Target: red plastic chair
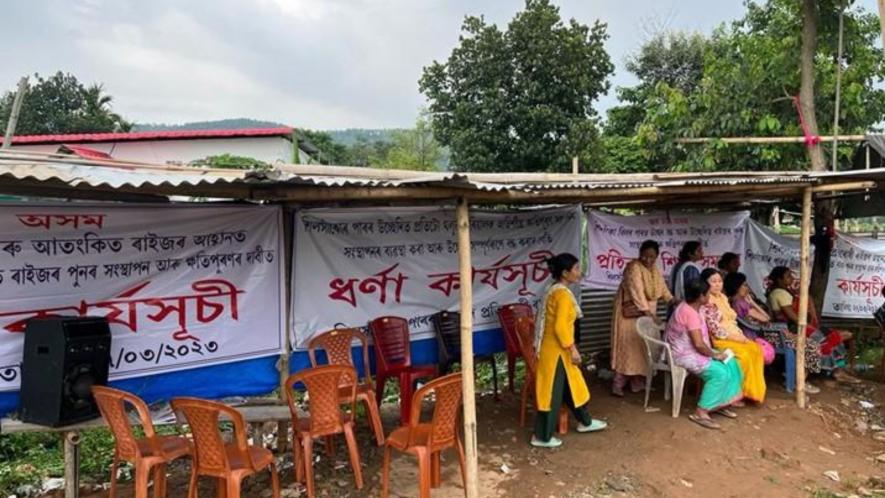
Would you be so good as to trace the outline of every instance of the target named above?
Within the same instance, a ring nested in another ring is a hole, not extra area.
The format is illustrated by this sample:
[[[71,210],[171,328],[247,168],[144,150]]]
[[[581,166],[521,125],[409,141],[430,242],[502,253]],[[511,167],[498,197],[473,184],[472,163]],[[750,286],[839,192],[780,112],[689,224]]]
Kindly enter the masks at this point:
[[[147,498],[149,477],[153,468],[154,496],[158,498],[166,496],[166,463],[181,457],[190,456],[192,452],[192,445],[186,438],[175,436],[159,436],[155,434],[148,407],[142,399],[127,392],[103,386],[92,386],[92,392],[101,413],[111,430],[115,441],[115,447],[110,480],[109,498],[114,498],[116,490],[117,468],[121,460],[131,462],[135,468],[135,498]],[[145,438],[136,438],[126,411],[127,405],[133,407],[138,414]]]
[[[313,473],[313,439],[330,436],[343,433],[346,440],[357,489],[362,489],[363,485],[358,448],[353,429],[353,416],[355,412],[356,392],[356,371],[352,366],[328,365],[303,370],[288,377],[285,384],[288,403],[292,419],[293,432],[292,443],[296,480],[306,482],[308,498],[315,497]],[[293,388],[299,383],[306,387],[306,403],[309,416],[299,416]],[[348,386],[347,402],[351,413],[342,413],[340,390],[342,385]]]
[[[352,344],[355,338],[360,341],[362,348],[363,362],[365,377],[363,382],[356,384],[356,397],[357,401],[363,402],[367,409],[370,425],[375,435],[377,445],[381,447],[384,443],[384,433],[371,375],[368,353],[368,338],[356,328],[346,328],[329,330],[314,337],[308,342],[308,353],[312,367],[318,366],[315,350],[319,347],[325,350],[329,365],[341,365],[353,367],[352,350]],[[349,402],[350,386],[344,385],[339,387],[339,395],[342,402]]]
[[[273,453],[261,446],[248,446],[244,416],[235,409],[224,404],[212,401],[194,398],[176,398],[171,401],[172,409],[183,414],[192,432],[195,446],[194,459],[188,493],[188,498],[197,498],[198,476],[203,475],[219,479],[218,496],[226,498],[240,498],[242,480],[258,471],[270,468],[273,498],[280,498],[280,486]],[[221,414],[226,415],[233,423],[233,443],[225,443],[218,426]]]
[[[520,416],[520,427],[525,427],[526,417],[526,411],[529,398],[534,398],[537,367],[537,357],[534,344],[535,338],[535,322],[533,317],[519,317],[516,323],[517,339],[521,354],[526,366],[525,377],[521,395]],[[559,434],[566,434],[568,431],[568,410],[563,406],[560,410],[557,429]]]
[[[412,404],[409,422],[407,426],[394,430],[387,439],[383,461],[381,498],[387,498],[389,485],[389,472],[392,449],[415,455],[419,465],[419,486],[421,498],[429,498],[431,487],[439,487],[441,483],[440,462],[441,451],[451,448],[456,450],[464,484],[466,489],[466,480],[464,446],[458,434],[458,423],[462,399],[461,374],[455,373],[433,380],[418,390],[415,396],[416,402]],[[421,423],[420,418],[423,399],[432,394],[436,395],[432,421]]]
[[[388,379],[395,378],[399,380],[401,397],[400,408],[400,425],[405,425],[409,419],[411,401],[415,383],[422,378],[433,377],[437,375],[438,370],[436,365],[412,366],[411,361],[410,343],[408,323],[405,319],[393,316],[384,316],[372,320],[369,324],[375,347],[377,385],[376,386],[376,397],[379,404],[382,400],[385,385]]]
[[[514,382],[516,361],[521,355],[518,343],[516,329],[516,320],[522,317],[530,317],[534,316],[534,311],[531,305],[523,303],[512,303],[500,306],[497,310],[499,321],[504,334],[505,344],[508,366],[508,382],[510,391],[514,393]]]

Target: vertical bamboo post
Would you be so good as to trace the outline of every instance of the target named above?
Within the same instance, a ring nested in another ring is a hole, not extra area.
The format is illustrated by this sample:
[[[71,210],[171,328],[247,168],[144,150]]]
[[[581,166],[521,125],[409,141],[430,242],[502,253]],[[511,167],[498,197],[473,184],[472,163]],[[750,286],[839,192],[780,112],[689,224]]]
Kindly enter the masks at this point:
[[[479,498],[478,479],[477,432],[475,401],[474,355],[473,350],[472,284],[473,272],[472,268],[468,204],[466,199],[462,197],[458,201],[456,210],[460,280],[460,317],[462,387],[463,395],[463,415],[466,461],[466,498]]]
[[[800,285],[796,348],[796,393],[797,405],[802,409],[806,408],[805,385],[805,355],[806,339],[805,330],[807,323],[809,296],[810,273],[809,260],[811,224],[812,192],[812,187],[804,187],[803,194],[800,242]]]
[[[884,49],[885,47],[885,0],[877,0],[880,22],[881,36]]]
[[[24,97],[28,87],[28,77],[23,77],[19,82],[8,121],[2,145],[3,150],[4,149],[10,148],[17,124],[18,119],[21,109]]]
[[[283,249],[285,253],[282,257],[284,262],[285,315],[285,330],[284,347],[279,360],[279,377],[280,385],[279,396],[283,403],[286,403],[285,383],[289,374],[289,362],[292,346],[291,341],[292,331],[291,327],[292,309],[292,275],[294,264],[293,237],[294,222],[292,209],[282,206],[282,218]],[[281,454],[287,450],[288,438],[288,423],[284,421],[277,421],[277,452]]]
[[[572,174],[575,175],[579,174],[579,160],[578,156],[573,156],[572,161]]]

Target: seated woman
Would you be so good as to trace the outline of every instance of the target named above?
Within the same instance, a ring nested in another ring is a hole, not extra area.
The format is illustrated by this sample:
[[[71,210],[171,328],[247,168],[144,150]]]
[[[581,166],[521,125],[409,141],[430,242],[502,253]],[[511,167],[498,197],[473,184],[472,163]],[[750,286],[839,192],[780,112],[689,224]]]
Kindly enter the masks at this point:
[[[847,356],[844,342],[853,339],[851,332],[839,331],[826,331],[819,327],[817,316],[810,295],[809,297],[807,324],[804,333],[811,343],[819,345],[822,365],[827,368],[833,370],[833,377],[840,382],[855,383],[861,382],[844,370]],[[795,279],[788,267],[781,266],[773,268],[768,278],[770,285],[767,297],[769,306],[775,320],[787,323],[790,330],[789,339],[794,340],[798,322],[798,296],[794,295],[791,289]]]
[[[708,284],[710,289],[708,303],[701,307],[701,312],[712,338],[713,347],[720,350],[731,349],[734,353],[743,375],[742,391],[745,398],[760,404],[764,402],[766,391],[763,351],[760,345],[746,337],[737,324],[737,313],[732,309],[723,291],[723,278],[717,269],[708,268],[702,271],[700,279]]]
[[[698,279],[685,286],[685,300],[677,306],[667,324],[666,339],[671,346],[675,363],[705,380],[703,390],[695,412],[688,417],[705,428],[720,429],[720,425],[713,421],[710,416],[711,411],[735,419],[737,415],[729,407],[743,398],[741,389],[742,375],[737,361],[731,359],[723,352],[714,351],[711,346],[706,324],[699,311],[708,301],[709,285],[705,281]]]
[[[772,322],[768,312],[756,302],[750,288],[745,274],[738,272],[727,275],[724,280],[724,291],[737,315],[745,335],[758,341],[763,340],[770,344],[795,349],[794,335],[790,333],[786,323],[780,322]],[[819,373],[821,369],[821,355],[819,345],[808,343],[805,349],[805,365],[807,373]],[[806,393],[815,394],[819,393],[819,388],[806,382]]]

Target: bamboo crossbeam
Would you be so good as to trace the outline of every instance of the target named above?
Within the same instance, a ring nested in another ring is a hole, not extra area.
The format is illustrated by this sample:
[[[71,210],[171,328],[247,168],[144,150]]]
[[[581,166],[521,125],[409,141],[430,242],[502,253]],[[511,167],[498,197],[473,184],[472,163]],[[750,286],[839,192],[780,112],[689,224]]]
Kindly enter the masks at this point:
[[[857,182],[850,182],[839,184],[825,185],[817,186],[812,188],[812,193],[825,192],[839,192],[855,190],[860,190],[877,188],[878,184],[872,181],[861,181]]]
[[[782,144],[805,143],[805,136],[792,136],[790,137],[724,137],[720,138],[712,137],[682,138],[678,138],[674,140],[677,144],[703,144],[716,142],[720,142],[730,144]],[[866,135],[839,135],[835,136],[822,136],[818,137],[822,143],[827,142],[839,141],[846,142],[862,142],[866,140]]]

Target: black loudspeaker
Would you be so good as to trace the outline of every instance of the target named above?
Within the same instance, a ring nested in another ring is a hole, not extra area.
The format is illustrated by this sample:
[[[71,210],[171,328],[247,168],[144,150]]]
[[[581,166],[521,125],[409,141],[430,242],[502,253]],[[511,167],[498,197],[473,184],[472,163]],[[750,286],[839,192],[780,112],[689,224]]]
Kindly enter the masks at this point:
[[[107,385],[111,337],[108,321],[102,317],[47,317],[28,320],[25,333],[23,361],[21,371],[21,421],[54,427],[63,426],[98,417],[99,413],[91,392],[92,385]]]

